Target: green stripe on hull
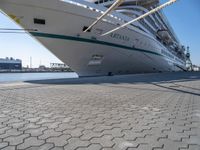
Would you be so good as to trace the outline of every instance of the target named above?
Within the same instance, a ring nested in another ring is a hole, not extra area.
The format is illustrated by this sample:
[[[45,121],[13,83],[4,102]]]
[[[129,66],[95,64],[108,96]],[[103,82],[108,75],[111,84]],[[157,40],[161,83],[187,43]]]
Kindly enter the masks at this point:
[[[133,50],[135,51],[148,53],[160,56],[164,56],[158,53],[147,50],[134,48],[122,45],[112,43],[101,41],[96,40],[88,39],[77,37],[68,36],[64,35],[51,34],[47,33],[31,32],[30,33],[34,36],[41,37],[50,38],[59,39],[66,40],[77,41],[81,42],[97,44],[109,46],[113,47],[126,49],[129,50]]]

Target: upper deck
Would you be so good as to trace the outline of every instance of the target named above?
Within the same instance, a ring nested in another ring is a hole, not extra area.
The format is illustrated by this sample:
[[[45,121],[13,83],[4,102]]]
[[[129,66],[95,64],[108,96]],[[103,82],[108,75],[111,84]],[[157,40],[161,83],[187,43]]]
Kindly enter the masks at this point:
[[[172,49],[172,52],[176,54],[176,55],[180,55],[181,58],[184,58],[184,54],[185,50],[183,46],[181,46],[180,42],[169,22],[162,10],[161,10],[142,19],[138,21],[138,22],[143,30],[144,28],[146,32],[157,38],[170,49]],[[124,2],[115,10],[118,12],[128,16],[132,18],[136,18],[142,15],[159,6],[161,1],[157,0],[124,0]],[[109,7],[116,1],[114,0],[87,0],[88,1],[105,7]],[[159,33],[160,31],[164,31],[163,33]]]

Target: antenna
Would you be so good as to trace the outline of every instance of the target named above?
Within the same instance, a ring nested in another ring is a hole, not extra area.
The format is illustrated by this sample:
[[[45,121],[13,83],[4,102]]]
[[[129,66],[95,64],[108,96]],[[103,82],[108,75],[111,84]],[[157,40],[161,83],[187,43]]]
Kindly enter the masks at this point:
[[[151,14],[152,14],[170,5],[176,2],[178,0],[169,0],[169,1],[159,6],[154,9],[153,9],[150,11],[140,16],[139,17],[132,20],[118,27],[103,34],[101,35],[103,36],[107,35],[120,29],[123,28],[128,25],[132,23],[142,19],[150,15]]]
[[[30,57],[30,68],[32,68],[32,57]]]

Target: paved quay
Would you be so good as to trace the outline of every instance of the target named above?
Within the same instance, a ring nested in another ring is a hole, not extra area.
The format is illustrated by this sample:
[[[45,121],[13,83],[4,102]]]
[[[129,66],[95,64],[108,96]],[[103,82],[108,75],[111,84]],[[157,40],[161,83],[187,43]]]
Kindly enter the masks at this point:
[[[187,73],[173,73],[133,75],[106,77],[97,77],[90,78],[32,81],[4,84],[0,84],[0,150],[7,150],[67,150],[200,150],[200,73]]]

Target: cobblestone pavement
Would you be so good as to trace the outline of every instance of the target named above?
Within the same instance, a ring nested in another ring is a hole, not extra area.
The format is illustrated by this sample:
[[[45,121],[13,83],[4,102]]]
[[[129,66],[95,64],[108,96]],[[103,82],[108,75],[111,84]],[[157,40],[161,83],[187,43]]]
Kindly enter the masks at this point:
[[[0,150],[19,150],[23,149],[30,150],[60,150],[64,149],[69,150],[200,150],[200,73],[177,73],[169,74],[159,74],[137,75],[89,78],[58,80],[36,81],[20,83],[4,84],[0,84]]]

